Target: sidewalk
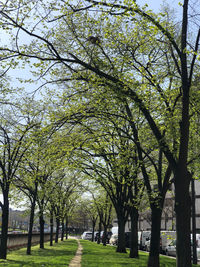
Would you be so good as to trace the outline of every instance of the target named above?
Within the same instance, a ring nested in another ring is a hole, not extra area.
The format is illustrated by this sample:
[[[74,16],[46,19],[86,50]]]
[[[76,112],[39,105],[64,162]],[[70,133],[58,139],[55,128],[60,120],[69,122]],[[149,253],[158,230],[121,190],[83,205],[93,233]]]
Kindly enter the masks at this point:
[[[78,243],[78,248],[75,256],[71,261],[69,265],[69,267],[81,267],[81,263],[82,249],[83,251],[82,245],[81,245],[79,240],[77,239],[76,239]]]

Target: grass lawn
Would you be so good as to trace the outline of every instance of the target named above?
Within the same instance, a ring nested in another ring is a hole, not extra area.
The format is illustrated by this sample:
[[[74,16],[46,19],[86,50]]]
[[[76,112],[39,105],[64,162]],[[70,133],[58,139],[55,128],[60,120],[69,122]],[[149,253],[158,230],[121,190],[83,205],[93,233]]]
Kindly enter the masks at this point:
[[[106,266],[113,267],[120,267],[118,266],[124,267],[128,266],[135,267],[146,267],[147,265],[148,258],[148,254],[144,252],[140,252],[140,254],[139,259],[133,259],[129,258],[129,253],[123,254],[125,253],[116,253],[116,248],[112,246],[107,246],[105,247],[101,244],[92,243],[92,242],[84,240],[80,240],[83,247],[83,252],[81,264],[82,267],[108,267]],[[176,261],[175,259],[164,256],[160,256],[160,267],[175,267],[176,265]],[[193,265],[196,266],[200,266],[198,265]]]
[[[49,246],[49,242],[45,244],[45,249],[41,249],[40,250],[39,245],[32,247],[32,255],[26,255],[26,248],[21,249],[13,251],[8,253],[7,260],[0,260],[0,265],[13,267],[16,266],[25,266],[29,267],[33,266],[36,267],[49,266],[53,267],[68,266],[70,261],[74,256],[76,252],[78,246],[77,241],[73,239],[69,239],[69,240],[60,241],[56,244],[55,244],[51,247]]]

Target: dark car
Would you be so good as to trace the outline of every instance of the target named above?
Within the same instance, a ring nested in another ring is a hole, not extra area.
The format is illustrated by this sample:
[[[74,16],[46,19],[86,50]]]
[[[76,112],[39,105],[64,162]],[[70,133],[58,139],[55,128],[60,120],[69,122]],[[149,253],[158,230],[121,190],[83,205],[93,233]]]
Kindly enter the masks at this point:
[[[112,235],[112,232],[108,231],[106,235],[106,243],[108,243],[109,245],[109,241]],[[105,234],[104,231],[101,237],[101,241],[103,242]]]
[[[96,241],[96,243],[99,237],[99,232],[96,232],[94,235],[94,241]]]

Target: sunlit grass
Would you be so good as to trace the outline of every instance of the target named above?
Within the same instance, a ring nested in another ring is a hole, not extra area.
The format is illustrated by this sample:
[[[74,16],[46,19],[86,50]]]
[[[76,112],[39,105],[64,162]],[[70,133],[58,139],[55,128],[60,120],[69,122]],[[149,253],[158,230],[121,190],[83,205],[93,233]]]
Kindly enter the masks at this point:
[[[148,257],[148,253],[142,252],[139,253],[139,259],[135,259],[129,258],[129,253],[128,249],[126,254],[122,253],[116,253],[116,248],[112,246],[106,246],[106,247],[101,244],[99,244],[93,243],[89,241],[81,240],[81,243],[83,247],[82,263],[82,267],[108,267],[106,266],[113,267],[117,267],[121,266],[122,267],[126,266],[135,267],[146,267],[147,265]],[[160,267],[175,267],[176,265],[176,261],[175,259],[164,256],[160,256]],[[199,265],[195,265],[193,266],[197,266]]]
[[[7,266],[24,266],[29,267],[33,266],[35,267],[50,266],[55,267],[64,266],[68,266],[70,262],[75,255],[76,251],[78,247],[77,241],[73,239],[69,239],[54,245],[53,247],[49,247],[49,243],[45,243],[45,249],[40,249],[39,246],[34,246],[32,249],[32,255],[26,255],[26,248],[21,249],[10,252],[8,254],[7,260],[0,260],[0,265]],[[116,253],[116,248],[112,246],[104,246],[100,244],[93,243],[85,240],[80,240],[83,247],[83,251],[81,263],[81,267],[117,267],[122,266],[139,267],[146,267],[148,259],[148,253],[140,252],[140,256],[139,259],[133,259],[129,258],[129,253],[128,249],[126,254],[122,253]],[[160,256],[160,267],[176,267],[176,260],[165,256]],[[198,265],[192,265],[195,266],[200,266]]]
[[[25,266],[29,267],[33,266],[37,267],[48,266],[53,266],[57,267],[64,266],[68,266],[70,261],[74,256],[76,252],[78,245],[76,240],[70,239],[69,240],[61,241],[51,247],[49,243],[45,243],[45,249],[40,249],[38,245],[33,247],[32,248],[32,254],[30,255],[26,255],[26,248],[21,249],[13,251],[8,253],[7,260],[0,260],[0,265],[13,267],[14,266]]]

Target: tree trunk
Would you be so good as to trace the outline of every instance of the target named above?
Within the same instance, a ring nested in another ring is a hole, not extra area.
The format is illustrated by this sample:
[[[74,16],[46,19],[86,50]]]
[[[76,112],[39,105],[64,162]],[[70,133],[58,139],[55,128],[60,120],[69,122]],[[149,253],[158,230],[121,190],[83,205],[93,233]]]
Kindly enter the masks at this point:
[[[108,226],[104,225],[104,232],[102,238],[103,236],[102,241],[103,245],[106,246],[107,236],[107,227]]]
[[[193,260],[193,264],[197,264],[198,261],[197,256],[197,251],[196,234],[196,211],[195,194],[195,181],[193,178],[191,181],[192,200],[192,244],[193,258],[192,256]]]
[[[31,246],[32,236],[32,232],[34,220],[34,216],[36,201],[36,194],[34,194],[32,203],[31,204],[31,209],[29,223],[28,237],[27,250],[26,254],[29,255],[31,255]]]
[[[189,190],[190,176],[187,170],[183,168],[179,168],[179,172],[178,170],[176,177],[175,175],[175,201],[176,223],[176,235],[177,241],[176,239],[177,244],[176,248],[177,262],[177,267],[190,267],[192,266],[191,261],[191,245],[190,247],[191,240],[190,235],[190,231],[191,205],[191,201],[189,193]]]
[[[94,242],[94,232],[95,230],[96,220],[92,220],[92,242]]]
[[[2,224],[1,237],[0,254],[0,259],[6,259],[7,255],[7,245],[8,231],[9,213],[9,207],[8,192],[4,192],[3,195],[4,205],[3,203],[2,210]]]
[[[122,253],[126,253],[125,240],[125,223],[126,223],[123,217],[122,216],[118,216],[118,243],[117,247],[116,252]]]
[[[97,240],[97,244],[101,244],[100,243],[101,239],[100,241],[101,235],[101,228],[102,230],[101,226],[102,224],[100,219],[99,224],[99,231],[97,232],[99,232]]]
[[[60,220],[59,218],[56,218],[56,232],[55,243],[58,243],[59,234]]]
[[[66,241],[68,238],[68,220],[67,216],[65,222],[66,236]]]
[[[43,250],[44,246],[44,226],[45,220],[44,222],[43,214],[40,213],[39,219],[40,225],[40,248],[42,248]]]
[[[187,60],[187,54],[185,51],[187,48],[188,19],[188,12],[189,0],[184,0],[183,3],[182,29],[181,36],[181,69],[182,91],[182,117],[180,123],[180,141],[178,163],[177,169],[175,171],[175,200],[176,222],[176,229],[177,241],[176,251],[177,259],[176,263],[177,267],[192,267],[191,258],[191,245],[190,234],[191,228],[190,224],[191,212],[191,201],[189,193],[189,187],[191,178],[192,178],[187,168],[188,153],[188,149],[190,124],[190,114],[189,110],[190,106],[190,78],[192,73],[188,73],[189,68]]]
[[[129,257],[132,258],[137,258],[139,257],[138,250],[138,217],[139,219],[138,209],[134,207],[132,207],[130,212],[131,222],[131,231],[130,248],[130,253]]]
[[[148,261],[148,267],[159,267],[160,265],[159,261],[160,247],[160,232],[161,222],[162,208],[158,206],[157,207],[155,203],[154,207],[152,204],[151,209],[151,217],[152,221],[151,228],[151,236],[150,247],[150,251]]]
[[[64,225],[64,219],[62,222],[62,227],[61,240],[62,242],[64,239],[64,230],[65,232]]]
[[[53,210],[51,210],[50,213],[50,246],[53,246]]]

